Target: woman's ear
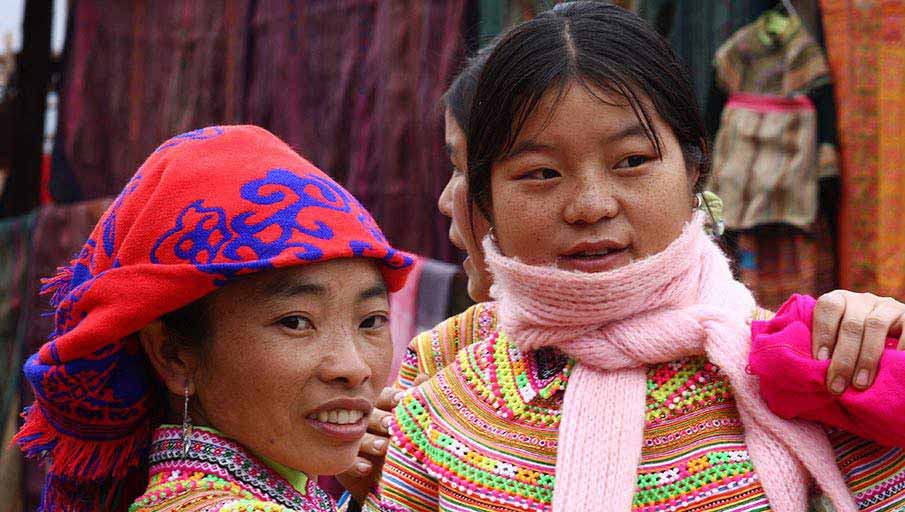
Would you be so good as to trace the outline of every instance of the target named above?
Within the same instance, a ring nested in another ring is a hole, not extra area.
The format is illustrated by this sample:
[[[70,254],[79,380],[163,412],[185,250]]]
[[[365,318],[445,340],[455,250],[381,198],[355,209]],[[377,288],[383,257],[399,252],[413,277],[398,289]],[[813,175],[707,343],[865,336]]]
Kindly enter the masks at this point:
[[[198,364],[198,356],[189,350],[178,346],[171,341],[161,320],[157,319],[138,332],[140,342],[152,365],[170,393],[181,396],[185,391],[187,385],[189,394],[194,394],[194,384],[193,377]]]

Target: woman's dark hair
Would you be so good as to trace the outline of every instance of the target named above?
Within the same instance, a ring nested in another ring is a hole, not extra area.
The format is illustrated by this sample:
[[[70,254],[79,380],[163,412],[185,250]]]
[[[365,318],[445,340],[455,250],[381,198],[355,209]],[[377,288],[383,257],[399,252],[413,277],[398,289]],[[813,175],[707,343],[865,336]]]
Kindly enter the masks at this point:
[[[475,55],[469,59],[460,73],[456,76],[447,90],[441,98],[441,106],[448,108],[456,122],[463,131],[467,132],[469,124],[468,119],[480,74],[493,46],[492,45],[482,49]]]
[[[205,296],[181,308],[161,316],[161,321],[168,338],[170,349],[186,348],[201,350],[210,338],[209,301],[207,300],[209,296]]]
[[[708,171],[706,133],[690,78],[670,45],[641,18],[622,8],[598,2],[579,1],[562,4],[512,28],[500,38],[488,56],[478,80],[467,124],[469,202],[475,203],[487,218],[491,219],[491,198],[490,189],[492,164],[510,151],[524,125],[548,91],[557,90],[560,100],[567,84],[575,81],[592,91],[595,87],[610,95],[623,97],[631,107],[658,153],[662,156],[661,138],[653,126],[649,102],[657,114],[669,125],[682,149],[686,164],[702,173],[695,187],[707,180],[704,174]]]

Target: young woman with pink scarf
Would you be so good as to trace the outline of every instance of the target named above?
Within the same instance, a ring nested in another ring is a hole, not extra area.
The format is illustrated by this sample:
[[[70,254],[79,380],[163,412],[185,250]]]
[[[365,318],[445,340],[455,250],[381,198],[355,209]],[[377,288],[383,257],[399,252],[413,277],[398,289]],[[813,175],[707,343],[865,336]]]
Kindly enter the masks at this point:
[[[757,379],[747,371],[751,321],[767,317],[744,286],[734,280],[726,258],[704,232],[705,213],[695,203],[707,169],[705,139],[688,80],[668,45],[637,17],[613,7],[581,2],[562,6],[508,32],[491,53],[479,81],[468,125],[468,196],[494,228],[483,242],[496,305],[479,305],[415,340],[413,354],[420,370],[438,375],[403,398],[390,425],[392,438],[379,491],[370,495],[366,506],[386,510],[808,510],[895,510],[905,499],[905,459],[900,452],[811,424],[773,415],[761,398]],[[448,366],[424,356],[467,345]]]

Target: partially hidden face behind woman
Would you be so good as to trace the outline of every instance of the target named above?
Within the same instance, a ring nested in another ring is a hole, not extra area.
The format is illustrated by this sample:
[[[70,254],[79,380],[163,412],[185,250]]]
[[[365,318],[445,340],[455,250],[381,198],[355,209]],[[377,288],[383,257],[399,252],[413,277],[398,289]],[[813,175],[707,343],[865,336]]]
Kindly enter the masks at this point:
[[[660,154],[626,99],[574,80],[565,84],[562,91],[555,87],[546,92],[519,132],[509,152],[493,164],[491,180],[492,214],[495,232],[502,252],[530,264],[553,265],[563,269],[590,272],[608,271],[661,251],[679,235],[691,215],[694,185],[698,177],[695,167],[686,165],[683,153],[669,126],[650,107],[651,127],[660,139]]]
[[[489,226],[486,220],[468,204],[466,175],[467,163],[466,135],[448,107],[445,113],[445,141],[452,168],[451,176],[438,200],[438,210],[451,219],[449,239],[458,249],[465,251],[467,256],[463,262],[463,267],[468,278],[468,292],[471,299],[477,302],[490,301],[489,290],[492,280],[485,266],[483,251],[479,242],[488,234]]]
[[[194,423],[214,427],[258,455],[309,474],[335,474],[347,469],[353,462],[375,400],[389,374],[392,350],[388,324],[389,309],[386,286],[373,260],[349,258],[263,272],[239,279],[201,300],[199,312],[206,327],[206,338],[194,346],[170,343],[174,335],[166,320],[155,322],[142,332],[142,342],[171,394],[171,409],[181,411],[185,380],[189,382],[191,413]]]

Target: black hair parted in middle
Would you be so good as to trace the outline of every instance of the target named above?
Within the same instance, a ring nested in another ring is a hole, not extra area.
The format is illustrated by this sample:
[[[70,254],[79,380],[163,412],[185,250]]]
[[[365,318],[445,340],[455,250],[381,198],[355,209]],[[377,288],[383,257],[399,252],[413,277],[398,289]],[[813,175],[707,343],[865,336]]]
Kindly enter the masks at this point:
[[[706,130],[688,73],[669,44],[645,21],[630,11],[600,2],[579,1],[562,4],[514,27],[500,37],[488,56],[478,80],[474,99],[468,116],[467,131],[469,201],[476,205],[485,216],[492,221],[490,185],[492,165],[509,153],[529,117],[533,114],[548,91],[557,91],[557,103],[571,82],[580,84],[599,97],[599,90],[611,97],[622,97],[634,112],[658,154],[662,156],[661,138],[654,128],[653,118],[656,114],[669,126],[682,149],[686,165],[700,173],[696,187],[700,187],[706,180],[708,152]]]

